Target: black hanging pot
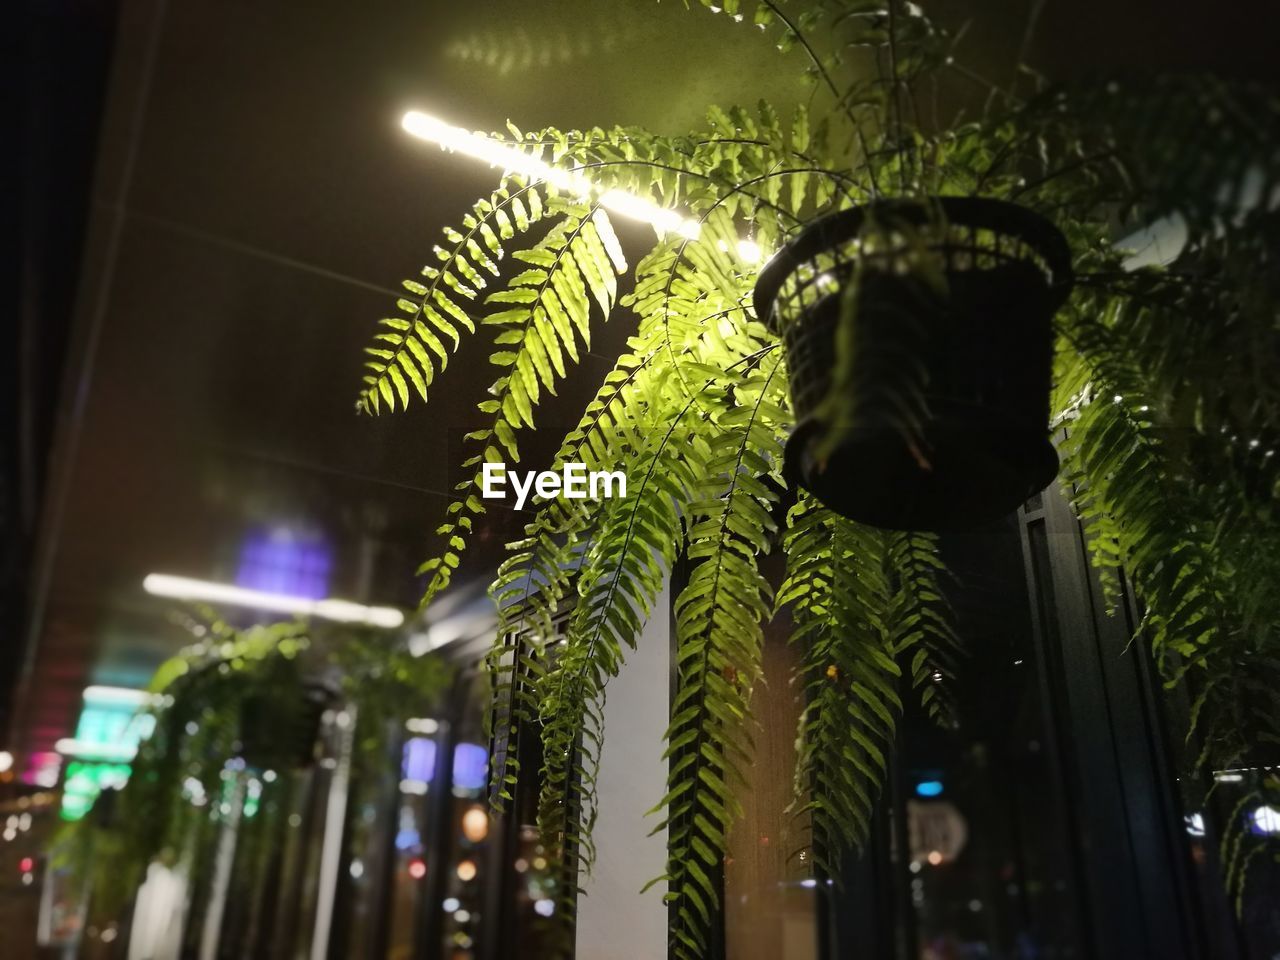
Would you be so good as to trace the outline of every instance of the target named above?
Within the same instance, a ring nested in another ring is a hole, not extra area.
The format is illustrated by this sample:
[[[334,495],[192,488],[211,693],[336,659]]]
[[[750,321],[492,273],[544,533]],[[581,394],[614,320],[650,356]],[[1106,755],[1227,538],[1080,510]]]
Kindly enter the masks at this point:
[[[314,760],[321,720],[325,711],[335,706],[338,699],[329,687],[316,682],[300,682],[295,686],[278,691],[258,690],[249,694],[240,703],[240,754],[248,766],[260,769],[297,769],[309,767]]]
[[[888,530],[946,530],[974,526],[1006,514],[1054,480],[1059,462],[1048,435],[1054,317],[1072,283],[1069,248],[1060,232],[1049,222],[1017,204],[977,198],[945,198],[882,201],[822,217],[806,227],[763,268],[754,291],[757,315],[783,340],[797,425],[785,448],[785,474],[837,513]]]

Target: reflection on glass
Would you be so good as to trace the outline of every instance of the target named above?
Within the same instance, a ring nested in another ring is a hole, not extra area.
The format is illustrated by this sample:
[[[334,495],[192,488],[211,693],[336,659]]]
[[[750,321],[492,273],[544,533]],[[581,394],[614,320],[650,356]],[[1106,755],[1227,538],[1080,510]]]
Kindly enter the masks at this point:
[[[444,955],[452,960],[472,960],[481,931],[484,894],[482,871],[489,834],[488,814],[485,806],[484,791],[487,785],[488,754],[485,748],[472,743],[462,742],[455,745],[451,765],[452,782],[446,817],[448,825],[449,864],[440,893]]]
[[[429,907],[424,901],[430,859],[437,854],[428,849],[428,801],[435,772],[439,745],[436,736],[411,736],[405,742],[402,752],[394,840],[394,869],[392,883],[392,920],[389,941],[389,957],[412,957],[418,935],[421,911]],[[434,735],[439,729],[435,721],[411,720],[405,724],[409,732],[430,730]]]
[[[744,772],[747,782],[740,795],[744,816],[729,829],[724,869],[725,960],[817,960],[818,897],[826,892],[826,884],[813,878],[807,823],[787,809],[791,806],[795,757],[795,732],[800,714],[800,686],[788,682],[798,654],[780,630],[766,636],[763,658],[765,680],[752,693],[752,709],[761,726],[754,737],[753,764]]]
[[[1069,848],[1069,825],[1051,742],[1047,706],[1041,695],[1039,653],[1033,640],[1017,531],[1009,524],[943,543],[958,584],[951,597],[967,657],[939,689],[953,703],[953,726],[947,730],[910,706],[904,716],[897,790],[901,846],[905,846],[906,900],[910,917],[906,956],[929,960],[1048,960],[1081,956]]]
[[[1206,795],[1199,785],[1189,778],[1182,781],[1188,809],[1202,808],[1186,816],[1186,827],[1199,883],[1207,903],[1219,892],[1225,871],[1224,851],[1235,849],[1237,869],[1247,860],[1248,881],[1238,905],[1238,916],[1230,916],[1234,905],[1228,899],[1225,923],[1237,926],[1243,956],[1251,960],[1271,960],[1280,954],[1280,901],[1274,893],[1280,889],[1280,864],[1259,843],[1280,834],[1280,808],[1257,799],[1269,793],[1267,786],[1277,775],[1275,767],[1247,767],[1215,771],[1212,790]]]

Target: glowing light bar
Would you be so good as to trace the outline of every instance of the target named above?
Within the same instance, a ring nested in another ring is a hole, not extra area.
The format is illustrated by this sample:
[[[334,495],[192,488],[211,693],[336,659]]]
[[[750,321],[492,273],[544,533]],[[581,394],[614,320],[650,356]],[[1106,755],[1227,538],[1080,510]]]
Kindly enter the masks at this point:
[[[132,760],[136,753],[136,747],[128,744],[115,744],[81,740],[73,738],[62,738],[55,743],[55,750],[61,755],[84,760],[100,760],[126,762]]]
[[[748,239],[741,239],[736,242],[736,251],[739,258],[748,264],[759,264],[770,257],[765,250],[755,241]],[[717,246],[723,252],[729,252],[729,245],[725,240],[719,240]]]
[[[104,705],[108,704],[139,707],[150,703],[153,698],[148,692],[139,689],[100,685],[92,685],[85,688],[83,692],[84,701]]]
[[[677,213],[635,195],[616,189],[601,194],[598,199],[601,205],[611,211],[625,217],[650,224],[661,233],[673,232],[692,239],[698,236],[700,228],[697,222],[683,218]]]
[[[163,574],[152,573],[144,578],[143,587],[149,594],[183,600],[204,601],[306,616],[315,616],[339,622],[360,623],[386,628],[396,628],[404,623],[404,612],[392,607],[367,606],[349,601],[332,598],[318,600],[294,595],[268,592],[231,585]]]
[[[691,238],[698,237],[700,224],[649,200],[621,190],[609,190],[599,194],[589,179],[577,171],[556,167],[508,144],[449,124],[418,111],[409,111],[402,116],[401,126],[409,134],[447,149],[479,160],[493,167],[545,181],[558,189],[585,197],[595,194],[602,207],[622,216],[650,224],[660,233],[672,232]]]
[[[493,167],[543,180],[560,189],[586,194],[590,192],[590,183],[580,174],[550,165],[539,159],[504,143],[447,123],[439,119],[417,111],[408,111],[402,118],[401,125],[405,131],[418,138],[438,144],[443,148],[480,160]]]

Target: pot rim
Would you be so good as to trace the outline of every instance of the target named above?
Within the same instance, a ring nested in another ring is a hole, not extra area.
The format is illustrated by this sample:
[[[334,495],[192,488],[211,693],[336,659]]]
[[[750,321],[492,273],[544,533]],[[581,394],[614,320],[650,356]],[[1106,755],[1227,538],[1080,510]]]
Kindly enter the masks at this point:
[[[822,252],[857,236],[870,215],[880,213],[920,226],[940,217],[944,223],[991,231],[1020,240],[1041,256],[1051,275],[1050,287],[1057,295],[1055,310],[1064,302],[1073,282],[1070,248],[1060,230],[1049,220],[1027,207],[1009,201],[969,196],[936,196],[921,198],[898,198],[884,199],[821,216],[808,224],[770,259],[759,273],[753,295],[756,317],[777,333],[773,315],[774,302],[786,279],[801,265]]]

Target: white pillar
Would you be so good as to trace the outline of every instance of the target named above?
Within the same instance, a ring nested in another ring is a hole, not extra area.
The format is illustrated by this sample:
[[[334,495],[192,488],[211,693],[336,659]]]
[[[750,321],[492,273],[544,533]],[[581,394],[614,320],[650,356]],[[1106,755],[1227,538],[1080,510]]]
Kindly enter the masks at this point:
[[[604,746],[598,778],[598,816],[593,834],[598,856],[591,876],[582,878],[584,896],[579,897],[576,936],[576,960],[665,960],[667,953],[667,908],[661,900],[666,887],[659,884],[640,896],[642,886],[665,871],[667,831],[648,836],[657,819],[643,816],[665,793],[667,763],[662,759],[664,734],[668,723],[671,676],[670,581],[655,602],[653,614],[621,671],[606,687]]]
[[[334,719],[337,749],[336,765],[330,782],[324,824],[315,921],[310,952],[311,960],[323,960],[327,957],[345,836],[344,832],[349,791],[357,707],[349,703],[336,712]]]
[[[235,856],[237,840],[245,796],[247,774],[236,772],[234,776],[234,786],[227,810],[221,812],[223,818],[216,852],[210,897],[203,924],[199,954],[200,960],[214,960],[217,954],[222,932],[222,924]],[[214,796],[209,799],[210,804],[222,803],[221,798]]]

